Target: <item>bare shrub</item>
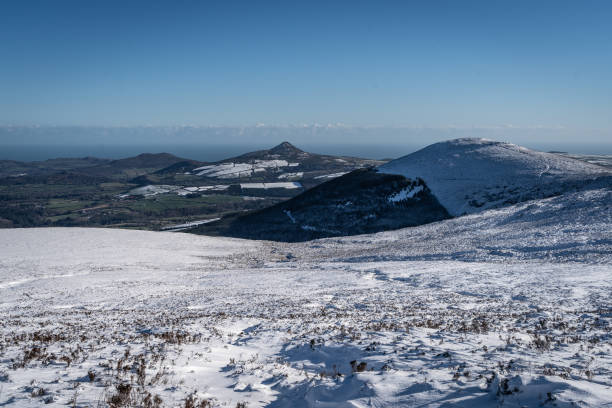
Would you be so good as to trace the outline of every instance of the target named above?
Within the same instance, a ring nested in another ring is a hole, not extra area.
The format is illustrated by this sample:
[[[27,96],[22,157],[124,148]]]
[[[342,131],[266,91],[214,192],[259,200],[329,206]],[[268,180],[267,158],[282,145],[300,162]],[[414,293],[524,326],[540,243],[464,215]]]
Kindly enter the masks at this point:
[[[358,365],[356,360],[354,360],[350,362],[352,372],[361,372],[365,371],[367,367],[367,363],[365,362],[360,362]]]

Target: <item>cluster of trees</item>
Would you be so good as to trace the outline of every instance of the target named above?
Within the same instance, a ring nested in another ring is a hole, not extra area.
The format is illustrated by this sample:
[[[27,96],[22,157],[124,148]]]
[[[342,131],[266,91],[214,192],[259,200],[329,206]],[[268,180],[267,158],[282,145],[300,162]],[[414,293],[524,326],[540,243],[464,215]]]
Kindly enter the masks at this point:
[[[43,208],[32,204],[3,205],[0,206],[0,218],[9,221],[11,225],[6,225],[4,226],[21,227],[31,227],[47,225],[45,218],[45,212]],[[2,224],[9,224],[5,220]]]

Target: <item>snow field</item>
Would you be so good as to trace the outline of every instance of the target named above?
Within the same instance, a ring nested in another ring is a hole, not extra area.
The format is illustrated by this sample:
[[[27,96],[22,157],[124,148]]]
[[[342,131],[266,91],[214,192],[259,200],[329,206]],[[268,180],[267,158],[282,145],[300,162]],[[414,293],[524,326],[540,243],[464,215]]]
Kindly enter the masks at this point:
[[[297,189],[302,188],[301,183],[297,182],[273,182],[271,183],[241,183],[240,186],[243,189],[273,189],[277,188],[286,189]]]
[[[417,406],[440,407],[606,406],[612,404],[612,272],[611,209],[609,188],[539,200],[428,225],[376,234],[287,244],[215,238],[172,233],[100,229],[66,228],[0,230],[0,405],[20,407],[55,406],[164,406],[225,406],[316,407]]]
[[[229,178],[248,177],[256,172],[267,171],[267,169],[278,170],[287,167],[295,167],[299,166],[299,163],[290,163],[285,160],[253,160],[252,162],[246,163],[237,163],[231,162],[213,165],[209,165],[194,169],[193,172],[200,176],[219,178]]]

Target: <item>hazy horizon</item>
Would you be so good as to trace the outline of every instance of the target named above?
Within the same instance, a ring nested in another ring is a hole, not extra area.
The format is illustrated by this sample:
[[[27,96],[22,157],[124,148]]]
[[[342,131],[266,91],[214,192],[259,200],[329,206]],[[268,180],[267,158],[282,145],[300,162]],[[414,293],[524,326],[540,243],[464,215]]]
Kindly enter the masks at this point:
[[[99,132],[72,139],[51,130],[57,127],[80,127],[175,128],[185,124],[226,129],[267,127],[274,137],[259,132],[208,134],[199,143],[268,145],[289,138],[298,144],[375,144],[423,146],[436,141],[458,137],[486,137],[531,146],[554,146],[561,144],[607,145],[612,139],[612,24],[612,4],[602,0],[515,2],[466,1],[398,2],[316,2],[301,3],[245,2],[221,3],[190,1],[108,1],[95,3],[69,0],[54,2],[26,0],[6,3],[0,18],[0,48],[4,59],[0,67],[0,127],[42,126],[50,132],[33,141],[25,134],[0,132],[0,145],[37,144],[141,144],[147,138],[142,134],[104,135]],[[294,134],[303,122],[309,130],[317,123],[322,130],[332,123],[335,131],[316,135]],[[195,143],[191,138],[178,134],[176,143]],[[152,131],[153,142],[160,142]]]
[[[372,159],[394,159],[414,152],[426,146],[417,144],[306,144],[296,143],[290,140],[279,140],[278,143],[258,144],[247,143],[243,144],[164,144],[160,143],[148,144],[97,144],[81,145],[77,144],[57,145],[0,145],[0,160],[31,161],[42,161],[50,159],[92,157],[108,159],[118,159],[130,157],[145,153],[169,153],[183,158],[207,162],[217,161],[237,156],[252,151],[269,149],[283,141],[287,141],[299,148],[310,153],[357,157]],[[552,143],[550,144],[529,144],[524,146],[532,149],[542,151],[557,151],[577,154],[612,155],[612,144],[590,144]]]

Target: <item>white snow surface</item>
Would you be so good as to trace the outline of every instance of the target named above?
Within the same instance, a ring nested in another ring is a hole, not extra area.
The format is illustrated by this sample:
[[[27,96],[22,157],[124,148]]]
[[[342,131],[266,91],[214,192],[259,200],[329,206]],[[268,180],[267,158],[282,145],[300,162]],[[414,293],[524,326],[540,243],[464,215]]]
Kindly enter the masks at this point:
[[[119,195],[120,198],[126,198],[130,196],[141,195],[145,197],[150,197],[162,194],[173,193],[182,196],[198,192],[219,191],[224,191],[229,189],[229,185],[194,186],[186,187],[173,185],[145,185],[147,186],[138,187],[131,190],[125,194]]]
[[[394,203],[400,202],[407,199],[414,198],[415,195],[424,190],[423,186],[411,186],[407,187],[392,195],[388,197],[388,201]]]
[[[322,175],[314,177],[314,179],[330,179],[340,177],[348,173],[349,172],[337,172],[339,173],[334,173],[330,174]]]
[[[243,189],[272,189],[276,188],[287,189],[297,189],[302,188],[301,183],[297,182],[273,182],[271,183],[241,183],[240,186]]]
[[[375,234],[290,244],[206,237],[187,234],[106,229],[66,228],[0,229],[0,406],[18,407],[59,406],[107,406],[113,399],[141,406],[158,396],[159,406],[185,406],[188,398],[230,408],[245,402],[247,407],[535,407],[600,407],[612,405],[612,213],[610,188],[533,201],[414,228]],[[130,387],[130,394],[120,394],[117,386]]]
[[[257,172],[266,171],[269,169],[277,170],[286,167],[294,167],[299,166],[299,163],[290,163],[285,160],[254,160],[248,163],[238,162],[230,162],[212,165],[207,165],[194,169],[193,172],[200,176],[219,178],[225,179],[230,178],[248,177]]]
[[[130,190],[128,194],[121,195],[125,197],[132,195],[141,195],[146,197],[173,192],[178,194],[183,188],[182,186],[172,185],[145,185],[147,186],[138,187]]]
[[[209,223],[220,220],[222,218],[211,218],[213,219],[199,220],[193,221],[185,223],[168,226],[162,228],[162,230],[175,232],[182,231],[201,225]]]
[[[183,190],[187,192],[187,193],[179,193],[179,195],[184,195],[188,193],[201,192],[212,191],[223,191],[229,189],[230,185],[211,185],[209,186],[201,186],[185,187]]]
[[[279,175],[278,178],[279,179],[299,179],[303,177],[304,173],[305,172],[295,172],[293,173],[284,173]]]
[[[390,174],[399,174],[411,179],[421,178],[449,213],[454,216],[476,212],[505,205],[509,202],[523,201],[522,196],[529,197],[534,194],[545,196],[562,190],[564,183],[574,183],[606,175],[612,175],[610,171],[600,166],[556,154],[535,151],[513,144],[483,139],[457,139],[434,144],[418,151],[377,167],[380,172]]]

